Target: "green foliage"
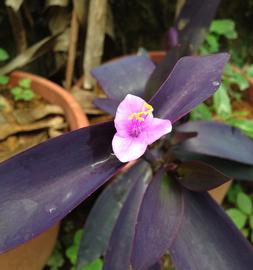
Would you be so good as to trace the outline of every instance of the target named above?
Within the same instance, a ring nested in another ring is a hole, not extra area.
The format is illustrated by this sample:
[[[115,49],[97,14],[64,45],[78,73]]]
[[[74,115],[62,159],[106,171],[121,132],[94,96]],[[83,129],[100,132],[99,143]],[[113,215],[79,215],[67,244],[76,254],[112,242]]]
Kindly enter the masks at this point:
[[[214,33],[221,36],[225,36],[228,39],[233,39],[237,38],[237,33],[235,29],[235,25],[234,21],[233,21],[229,19],[223,19],[219,20],[213,20],[212,24],[211,22],[210,31],[212,33]]]
[[[211,112],[208,106],[204,103],[203,103],[199,105],[191,112],[190,118],[191,116],[191,120],[211,120],[212,116]]]
[[[225,84],[221,84],[221,85],[218,90],[217,90],[213,96],[214,109],[218,116],[223,117],[225,117],[231,114],[232,110],[231,108],[231,104],[229,96],[227,92],[227,88],[223,85]]]
[[[232,209],[228,209],[226,212],[228,215],[232,220],[239,230],[243,229],[246,224],[247,218],[247,216],[239,210],[235,208],[230,208]]]
[[[247,76],[252,77],[253,77],[253,64],[249,66],[248,67],[246,71],[247,75]]]
[[[50,269],[51,270],[57,270],[61,268],[59,267],[62,267],[64,263],[64,258],[62,254],[61,247],[59,243],[57,243],[55,248],[52,254],[47,263],[47,265]]]
[[[75,232],[74,238],[71,245],[67,248],[65,254],[67,258],[68,258],[72,265],[72,268],[69,270],[76,270],[77,262],[78,251],[80,243],[82,237],[83,231],[84,230],[80,229]],[[101,259],[99,258],[96,259],[83,267],[82,266],[81,270],[102,270],[102,266],[103,264]]]
[[[5,61],[9,59],[9,56],[8,52],[4,49],[0,47],[0,62]]]
[[[78,250],[79,246],[83,231],[81,230],[77,230],[74,236],[73,244],[69,247],[67,248],[66,252],[66,256],[74,266],[76,265],[77,261]]]
[[[19,101],[30,101],[33,99],[34,95],[34,94],[31,88],[30,90],[31,84],[31,80],[29,79],[23,79],[19,81],[18,85],[10,89],[11,93],[13,96],[14,100]]]
[[[249,215],[250,215],[252,211],[252,201],[250,197],[246,194],[242,192],[238,193],[237,197],[236,204],[239,210],[240,209],[244,214]]]
[[[244,119],[237,118],[239,112],[233,113],[231,103],[231,98],[234,98],[239,101],[242,97],[241,91],[243,91],[249,88],[249,83],[246,77],[239,72],[234,69],[231,64],[227,64],[224,69],[224,74],[222,77],[222,83],[220,87],[216,92],[213,97],[213,107],[202,104],[195,108],[191,113],[191,120],[211,120],[212,110],[218,115],[218,119],[232,126],[240,129],[244,134],[253,139],[253,121]],[[224,37],[227,39],[232,39],[237,37],[237,33],[235,29],[235,23],[231,20],[226,19],[222,20],[214,20],[210,26],[209,33],[206,38],[204,44],[200,50],[201,54],[208,54],[218,52],[220,48],[220,37]],[[253,64],[247,68],[246,72],[247,76],[253,76]]]
[[[226,212],[233,222],[246,238],[253,243],[253,208],[252,197],[245,193],[243,190],[241,185],[237,183],[236,183],[234,184],[233,184],[229,191],[227,195],[227,199],[230,204],[232,207],[228,209],[227,210]]]
[[[227,198],[229,203],[232,204],[234,204],[235,206],[236,202],[237,196],[239,193],[243,191],[243,190],[240,184],[238,183],[234,183],[230,188],[227,194]]]
[[[23,88],[30,88],[31,86],[31,80],[29,79],[23,79],[19,81],[19,86]]]
[[[234,127],[239,128],[244,134],[252,139],[253,139],[253,120],[241,119],[236,119],[232,118],[227,120],[227,123]]]
[[[211,25],[209,31],[209,32],[203,45],[200,49],[200,53],[203,54],[217,53],[220,49],[220,41],[221,37],[225,37],[227,39],[233,39],[237,38],[237,33],[235,29],[235,22],[229,19],[223,19],[221,20],[214,20]]]
[[[4,75],[0,75],[0,85],[4,85],[8,84],[9,80],[9,77]]]
[[[249,224],[251,229],[253,230],[253,214],[251,217],[250,215]]]
[[[87,265],[81,268],[81,270],[102,270],[103,263],[101,259],[97,258],[97,259],[93,261]]]
[[[242,91],[246,90],[249,86],[249,82],[248,82],[247,78],[246,78],[241,74],[233,69],[231,65],[227,64],[228,65],[225,65],[224,71],[225,75],[223,76],[223,80],[227,85],[232,84],[234,84],[238,86],[241,91]]]

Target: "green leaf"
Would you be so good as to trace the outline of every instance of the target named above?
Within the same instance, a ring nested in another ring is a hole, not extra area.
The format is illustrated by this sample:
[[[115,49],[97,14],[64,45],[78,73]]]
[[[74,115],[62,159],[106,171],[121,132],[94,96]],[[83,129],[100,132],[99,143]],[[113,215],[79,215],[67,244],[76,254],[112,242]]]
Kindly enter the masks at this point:
[[[0,85],[6,85],[9,81],[9,77],[4,75],[0,75]]]
[[[101,259],[98,258],[87,265],[82,267],[81,270],[102,270],[103,263]]]
[[[23,79],[19,81],[18,85],[21,87],[26,88],[30,88],[31,86],[31,80],[29,79]]]
[[[233,70],[230,64],[226,64],[224,68],[224,73],[226,73],[228,75],[232,75],[233,74]]]
[[[233,183],[233,184],[230,188],[228,192],[227,197],[229,203],[234,204],[236,203],[237,196],[239,192],[243,191],[241,185],[238,183]]]
[[[250,215],[249,224],[251,229],[253,230],[253,214],[251,217]]]
[[[0,61],[4,61],[9,59],[9,55],[7,51],[5,49],[1,48],[0,49]]]
[[[10,89],[11,93],[16,101],[21,100],[22,100],[22,95],[23,89],[17,86]]]
[[[219,20],[213,20],[212,24],[211,22],[210,32],[212,32],[218,34],[218,35],[222,35],[228,38],[234,38],[235,34],[236,36],[237,34],[235,30],[235,25],[234,21],[227,19],[223,19]]]
[[[206,104],[202,103],[192,110],[191,115],[190,113],[191,120],[210,120],[212,119],[212,115],[210,110],[208,106]]]
[[[224,36],[228,39],[236,39],[238,36],[237,32],[233,30],[225,33],[224,32]]]
[[[73,265],[75,265],[77,261],[78,246],[74,245],[66,249],[66,256],[70,261]]]
[[[79,246],[82,236],[83,232],[83,230],[81,229],[77,231],[76,232],[74,236],[74,244],[78,245]]]
[[[214,108],[217,114],[222,117],[230,115],[232,111],[231,106],[230,98],[229,98],[226,87],[225,88],[224,84],[221,84],[221,85],[217,91],[215,93],[213,97],[214,104]]]
[[[235,208],[231,208],[230,210],[229,208],[226,212],[238,229],[241,230],[245,225],[247,220],[247,216],[239,210]]]
[[[252,244],[253,242],[253,230],[251,233],[250,240]]]
[[[234,83],[238,85],[240,90],[243,91],[249,88],[249,83],[248,81],[244,76],[237,72],[234,72],[232,76],[229,80],[231,83]]]
[[[253,77],[253,64],[251,65],[247,68],[247,76],[252,77]]]
[[[208,51],[209,49],[209,53],[214,53],[219,51],[219,44],[218,39],[215,35],[209,34],[208,33],[206,40],[207,43],[209,48]]]
[[[73,265],[75,265],[77,261],[77,258],[79,246],[81,239],[83,231],[81,228],[80,230],[76,231],[74,237],[73,241],[73,245],[68,248],[67,247],[66,254],[67,257]]]
[[[64,262],[64,258],[61,252],[61,248],[59,243],[57,243],[55,248],[47,263],[47,266],[50,267],[50,270],[57,270],[61,268],[63,266]]]
[[[242,192],[240,192],[239,194],[238,192],[236,203],[237,206],[244,214],[249,215],[251,214],[252,210],[252,201],[250,197],[246,194]]]
[[[249,228],[243,228],[241,231],[245,238],[247,238],[248,237],[250,232]]]
[[[33,91],[29,89],[27,89],[23,91],[22,96],[23,100],[25,101],[29,101],[33,99],[34,95]]]
[[[237,119],[232,118],[228,120],[227,123],[234,127],[238,128],[247,136],[253,139],[253,120]]]

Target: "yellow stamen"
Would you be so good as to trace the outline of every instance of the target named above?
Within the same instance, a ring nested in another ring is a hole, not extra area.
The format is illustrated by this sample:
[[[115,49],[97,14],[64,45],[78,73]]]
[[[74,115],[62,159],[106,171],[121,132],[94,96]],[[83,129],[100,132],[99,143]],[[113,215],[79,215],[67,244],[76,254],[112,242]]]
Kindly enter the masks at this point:
[[[132,113],[129,117],[129,120],[132,120],[135,116],[136,120],[140,121],[144,121],[145,120],[142,116],[141,118],[141,115],[148,115],[152,113],[154,109],[153,108],[150,104],[146,103],[144,103],[142,111],[136,113]],[[149,110],[145,111],[144,110],[146,109],[145,108]]]

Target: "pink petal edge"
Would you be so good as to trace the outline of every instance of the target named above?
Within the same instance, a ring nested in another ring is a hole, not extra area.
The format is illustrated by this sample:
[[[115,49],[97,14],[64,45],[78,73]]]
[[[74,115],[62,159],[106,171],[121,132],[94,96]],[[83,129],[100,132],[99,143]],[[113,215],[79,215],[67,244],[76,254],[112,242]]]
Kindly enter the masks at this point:
[[[147,146],[147,145],[146,141],[143,141],[138,138],[126,137],[122,137],[117,133],[113,136],[112,145],[113,151],[115,155],[121,162],[126,162],[131,161],[137,159],[145,153]]]
[[[172,125],[170,120],[155,118],[153,118],[151,124],[147,127],[145,131],[147,140],[147,142],[149,145],[153,143],[164,135],[165,135],[171,132],[172,128]]]

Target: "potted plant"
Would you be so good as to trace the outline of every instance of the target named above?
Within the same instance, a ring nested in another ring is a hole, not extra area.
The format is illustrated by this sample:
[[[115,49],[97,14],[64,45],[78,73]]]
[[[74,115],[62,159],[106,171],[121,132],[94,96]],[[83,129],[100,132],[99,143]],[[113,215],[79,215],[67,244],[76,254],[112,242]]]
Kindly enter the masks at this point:
[[[88,120],[77,103],[71,95],[58,85],[44,78],[26,72],[16,71],[11,73],[9,79],[9,86],[10,88],[17,85],[19,81],[23,79],[31,81],[31,88],[33,92],[43,97],[47,102],[58,105],[63,109],[70,129],[75,130],[88,125]],[[33,270],[40,269],[43,267],[51,253],[55,243],[59,227],[58,223],[33,239],[10,251],[0,255],[0,268],[9,270],[20,269],[29,269]],[[36,176],[34,180],[36,181]]]
[[[204,122],[187,122],[179,121],[195,107],[213,94],[219,86],[221,74],[228,57],[226,53],[197,57],[184,57],[177,61],[184,52],[178,46],[164,61],[171,66],[159,64],[156,68],[147,57],[130,56],[107,64],[95,69],[93,73],[106,93],[108,98],[99,101],[101,106],[116,116],[114,120],[77,130],[45,142],[16,156],[0,165],[0,219],[1,251],[6,251],[34,237],[61,219],[82,201],[110,179],[130,161],[138,159],[129,169],[109,182],[93,209],[85,226],[85,235],[81,241],[78,268],[104,258],[104,269],[141,269],[160,268],[161,258],[169,250],[177,269],[246,269],[253,264],[252,249],[221,209],[210,197],[206,191],[227,182],[237,173],[244,173],[252,171],[252,141],[236,129],[222,123]],[[139,67],[137,79],[133,67]]]

